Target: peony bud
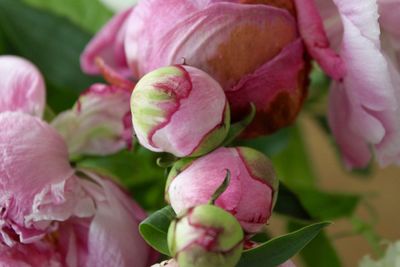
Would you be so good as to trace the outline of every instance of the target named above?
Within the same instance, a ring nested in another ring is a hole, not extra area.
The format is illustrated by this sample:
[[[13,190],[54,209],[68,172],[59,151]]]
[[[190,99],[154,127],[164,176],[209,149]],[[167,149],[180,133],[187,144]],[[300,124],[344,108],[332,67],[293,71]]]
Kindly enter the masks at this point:
[[[171,223],[168,233],[168,243],[171,254],[175,257],[180,267],[232,267],[236,265],[240,258],[243,247],[243,243],[244,235],[240,225],[234,217],[222,209],[212,205],[202,205],[190,209],[185,212],[175,221]]]
[[[247,233],[254,233],[260,231],[270,217],[275,201],[278,182],[275,176],[273,168],[269,160],[261,153],[253,149],[242,147],[236,148],[220,148],[207,155],[197,159],[185,159],[177,162],[172,169],[169,175],[167,183],[166,194],[167,202],[168,200],[177,214],[191,207],[198,205],[207,203],[213,194],[223,181],[226,175],[226,170],[229,170],[231,175],[229,186],[227,188],[216,201],[215,204],[226,210],[235,216]]]
[[[229,107],[224,93],[219,84],[206,73],[193,67],[177,65],[158,69],[146,75],[138,82],[131,96],[131,106],[133,127],[140,143],[150,150],[158,152],[169,152],[179,157],[203,155],[216,147],[225,139],[229,129]]]

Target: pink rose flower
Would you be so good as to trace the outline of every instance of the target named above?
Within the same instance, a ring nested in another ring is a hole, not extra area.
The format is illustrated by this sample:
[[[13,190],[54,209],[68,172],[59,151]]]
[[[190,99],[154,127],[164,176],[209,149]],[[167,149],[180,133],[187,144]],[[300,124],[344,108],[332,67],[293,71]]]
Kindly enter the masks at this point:
[[[224,92],[218,83],[207,74],[200,70],[189,66],[177,65],[158,69],[144,76],[137,84],[132,94],[131,101],[132,119],[134,130],[139,141],[143,146],[153,151],[159,152],[163,151],[171,153],[179,157],[202,155],[217,147],[225,138],[229,129],[229,107]]]
[[[43,78],[38,69],[30,62],[22,58],[14,56],[0,56],[0,112],[9,111],[21,111],[36,116],[41,117],[43,114],[45,106],[45,86]]]
[[[273,168],[269,160],[261,153],[255,150],[243,147],[237,148],[220,148],[198,159],[184,160],[177,162],[174,166],[168,178],[166,192],[166,197],[177,214],[191,207],[198,205],[207,203],[217,188],[221,185],[229,170],[231,176],[230,183],[225,192],[217,199],[216,204],[234,215],[247,233],[255,233],[260,231],[267,222],[271,215],[277,194],[278,181],[275,176]]]
[[[139,2],[134,8],[119,14],[103,28],[87,46],[81,57],[82,69],[89,73],[96,73],[95,60],[97,56],[111,62],[119,60],[123,46],[127,63],[134,78],[140,78],[148,72],[163,66],[182,63],[183,58],[188,65],[199,68],[208,73],[221,84],[227,95],[232,111],[232,116],[235,122],[245,116],[249,110],[249,103],[253,102],[257,108],[256,117],[245,135],[249,137],[272,132],[291,123],[296,117],[305,98],[309,65],[303,45],[302,38],[311,54],[318,60],[327,56],[337,61],[331,69],[332,73],[341,72],[340,59],[330,50],[328,41],[322,28],[322,24],[312,0],[302,1],[285,0],[281,1],[246,0],[205,0],[201,1],[191,0],[149,0]],[[112,55],[118,52],[118,57]],[[120,41],[123,35],[124,42]]]
[[[361,168],[367,166],[372,156],[371,148],[378,161],[382,166],[394,163],[400,164],[400,102],[400,59],[399,55],[400,43],[398,26],[400,19],[396,11],[400,10],[400,1],[375,1],[377,0],[353,1],[333,0],[335,1],[318,1],[319,7],[326,20],[326,29],[334,47],[338,52],[346,66],[346,72],[338,79],[332,83],[330,96],[329,117],[329,122],[344,159],[346,166],[350,168]]]
[[[137,227],[140,221],[145,217],[145,213],[114,183],[83,170],[77,173],[69,164],[67,148],[63,139],[54,129],[38,118],[18,112],[1,112],[0,117],[0,178],[0,259],[9,266],[66,266],[70,267],[77,266],[148,266],[154,255],[139,234]]]

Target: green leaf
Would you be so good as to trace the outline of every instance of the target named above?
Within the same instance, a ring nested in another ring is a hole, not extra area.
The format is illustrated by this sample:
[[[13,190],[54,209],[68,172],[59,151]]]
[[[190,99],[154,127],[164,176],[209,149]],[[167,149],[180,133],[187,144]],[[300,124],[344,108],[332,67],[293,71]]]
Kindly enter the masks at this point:
[[[113,13],[97,0],[30,0],[24,0],[24,2],[37,8],[52,12],[58,15],[63,16],[69,19],[74,23],[89,32],[94,33],[102,26],[112,17]]]
[[[166,254],[164,255],[170,256],[170,252],[169,252],[167,240],[168,230],[171,221],[175,219],[176,215],[170,205],[166,207],[155,212],[146,219],[139,225],[139,229],[140,233],[147,243],[155,249],[161,253]]]
[[[253,148],[258,150],[271,157],[272,156],[281,153],[286,149],[289,143],[292,129],[290,128],[284,128],[275,133],[271,135],[258,137],[256,138],[241,140],[235,142],[235,145],[240,146],[245,146]]]
[[[256,114],[256,108],[255,106],[252,102],[250,105],[250,111],[248,115],[242,120],[233,124],[230,125],[229,133],[221,146],[226,146],[232,143],[236,138],[240,136],[240,135],[253,120]]]
[[[296,189],[296,193],[300,196],[301,202],[304,207],[310,214],[312,218],[322,220],[331,220],[340,218],[345,217],[351,217],[355,211],[360,201],[360,196],[352,194],[336,193],[324,192],[313,189]]]
[[[80,70],[79,57],[81,52],[90,39],[91,35],[83,31],[64,18],[59,17],[43,11],[35,9],[19,1],[13,0],[0,0],[0,30],[3,34],[8,46],[8,51],[31,60],[42,72],[46,80],[48,95],[48,102],[51,108],[56,112],[70,108],[80,93],[82,91],[98,80],[84,75]]]
[[[303,138],[301,134],[301,130],[298,126],[294,126],[288,129],[289,133],[289,141],[287,147],[279,153],[271,156],[272,161],[279,178],[287,184],[291,188],[297,187],[308,188],[314,188],[316,179],[312,168]]]
[[[242,257],[237,266],[238,267],[275,267],[291,258],[308,244],[311,240],[315,238],[324,227],[330,224],[329,222],[320,222],[308,226],[283,236],[272,239],[257,247],[249,250],[244,251]]]
[[[307,267],[341,267],[342,265],[338,256],[332,244],[324,232],[321,232],[318,236],[309,243],[308,246],[303,249],[300,254]],[[300,228],[304,226],[304,224],[297,222],[290,222],[288,229],[289,231],[293,231]]]

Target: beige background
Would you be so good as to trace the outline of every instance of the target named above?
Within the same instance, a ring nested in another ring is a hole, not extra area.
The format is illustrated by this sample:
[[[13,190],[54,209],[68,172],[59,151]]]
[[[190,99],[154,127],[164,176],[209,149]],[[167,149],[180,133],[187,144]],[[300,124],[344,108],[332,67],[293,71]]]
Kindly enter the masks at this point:
[[[399,210],[400,202],[400,168],[395,166],[382,169],[377,166],[374,167],[372,176],[367,178],[350,174],[341,166],[335,151],[324,132],[311,120],[303,114],[300,119],[303,133],[306,138],[306,142],[309,154],[314,165],[314,169],[316,174],[319,179],[320,187],[327,190],[347,192],[359,192],[367,196],[367,200],[377,213],[376,217],[378,221],[375,228],[379,235],[388,240],[392,240],[400,239],[400,214]],[[359,236],[343,236],[343,233],[348,232],[353,228],[347,220],[336,221],[330,228],[328,232],[330,236],[334,237],[334,243],[339,253],[345,267],[357,267],[359,261],[364,255],[373,253],[372,248],[364,238]],[[271,226],[275,235],[282,232],[282,218],[275,216],[271,222]],[[360,205],[356,213],[363,218],[370,218],[366,205]]]

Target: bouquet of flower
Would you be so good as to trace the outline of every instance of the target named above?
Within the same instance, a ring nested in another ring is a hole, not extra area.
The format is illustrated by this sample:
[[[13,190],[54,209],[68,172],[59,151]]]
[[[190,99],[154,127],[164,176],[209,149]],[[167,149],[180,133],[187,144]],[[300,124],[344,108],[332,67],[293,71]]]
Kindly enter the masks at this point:
[[[138,1],[84,0],[77,1],[47,0],[0,0],[0,267],[143,267],[154,266],[185,267],[291,267],[295,266],[326,267],[342,267],[340,256],[331,244],[333,238],[324,230],[336,221],[344,218],[354,226],[350,233],[364,236],[381,259],[375,261],[367,256],[359,262],[361,267],[379,266],[396,267],[400,263],[399,243],[389,245],[385,255],[381,250],[382,239],[374,229],[374,223],[358,216],[355,209],[368,202],[362,194],[326,191],[319,187],[306,148],[298,117],[301,112],[330,135],[346,172],[368,173],[375,161],[382,167],[400,162],[400,0],[142,0]],[[286,226],[284,233],[276,234],[273,221],[278,216]]]

